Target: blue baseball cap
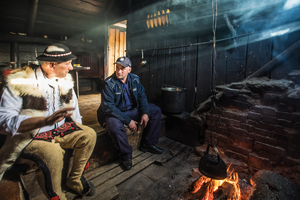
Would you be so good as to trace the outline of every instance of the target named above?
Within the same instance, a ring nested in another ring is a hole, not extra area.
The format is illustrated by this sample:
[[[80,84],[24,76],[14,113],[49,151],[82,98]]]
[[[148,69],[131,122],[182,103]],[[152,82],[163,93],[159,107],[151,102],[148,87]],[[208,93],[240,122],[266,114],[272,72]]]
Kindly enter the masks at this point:
[[[114,64],[118,64],[116,63],[120,64],[125,67],[131,67],[131,62],[129,58],[127,57],[121,57],[119,58],[118,58]]]

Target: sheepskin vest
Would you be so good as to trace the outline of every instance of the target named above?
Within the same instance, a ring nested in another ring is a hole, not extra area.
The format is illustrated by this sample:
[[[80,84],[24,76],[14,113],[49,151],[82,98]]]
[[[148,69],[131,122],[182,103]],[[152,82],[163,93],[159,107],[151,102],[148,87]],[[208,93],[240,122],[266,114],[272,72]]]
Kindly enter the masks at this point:
[[[23,103],[20,115],[27,115],[33,117],[45,116],[47,108],[47,101],[39,87],[42,87],[42,84],[37,81],[39,76],[43,76],[42,71],[40,67],[34,69],[30,67],[26,66],[19,69],[14,70],[11,74],[6,77],[6,83],[13,93],[18,96],[22,97]],[[0,150],[0,180],[1,180],[5,171],[14,163],[21,153],[24,148],[31,142],[37,133],[38,133],[39,129],[35,129],[30,131],[19,133],[13,136],[6,136],[5,141],[0,142],[3,144]],[[73,82],[72,77],[69,73],[66,78],[60,79],[59,78],[58,85],[60,93],[61,108],[66,107],[72,105],[72,94]],[[27,84],[20,84],[16,83],[12,84],[12,80],[26,80]]]

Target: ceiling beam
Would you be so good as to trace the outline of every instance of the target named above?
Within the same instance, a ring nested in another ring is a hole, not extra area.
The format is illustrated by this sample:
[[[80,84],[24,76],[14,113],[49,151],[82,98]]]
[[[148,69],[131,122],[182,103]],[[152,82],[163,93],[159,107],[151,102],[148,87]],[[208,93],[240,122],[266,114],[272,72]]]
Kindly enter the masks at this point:
[[[32,10],[29,23],[28,30],[28,35],[33,35],[34,30],[34,26],[36,17],[38,4],[38,0],[33,0]]]
[[[108,5],[107,5],[105,10],[106,10],[103,15],[105,17],[110,10],[113,5],[115,1],[116,0],[111,0]]]

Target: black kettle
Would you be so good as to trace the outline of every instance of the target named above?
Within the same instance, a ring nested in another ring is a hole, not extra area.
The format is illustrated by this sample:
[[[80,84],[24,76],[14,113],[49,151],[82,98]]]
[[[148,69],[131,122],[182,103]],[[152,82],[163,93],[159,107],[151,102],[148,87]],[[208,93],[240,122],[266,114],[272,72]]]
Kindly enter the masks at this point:
[[[200,159],[198,168],[199,170],[203,175],[213,179],[222,180],[226,178],[227,176],[227,170],[226,166],[224,162],[220,157],[219,152],[215,146],[211,144],[210,143],[207,147],[206,153],[205,151],[204,153],[205,155]],[[217,156],[212,154],[209,154],[209,147],[211,147],[214,149],[217,154]]]

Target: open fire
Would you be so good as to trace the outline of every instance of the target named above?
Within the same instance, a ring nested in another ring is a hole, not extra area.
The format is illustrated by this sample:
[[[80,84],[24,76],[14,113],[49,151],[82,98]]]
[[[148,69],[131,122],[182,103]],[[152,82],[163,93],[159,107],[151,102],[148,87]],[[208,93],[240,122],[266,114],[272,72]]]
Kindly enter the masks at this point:
[[[198,199],[201,200],[225,199],[238,200],[240,200],[241,192],[240,193],[239,180],[238,173],[235,173],[234,170],[230,170],[230,164],[227,170],[227,174],[228,174],[227,178],[226,178],[222,180],[218,180],[209,178],[203,175],[194,183],[191,191],[189,191],[193,194],[199,192],[200,194]]]

